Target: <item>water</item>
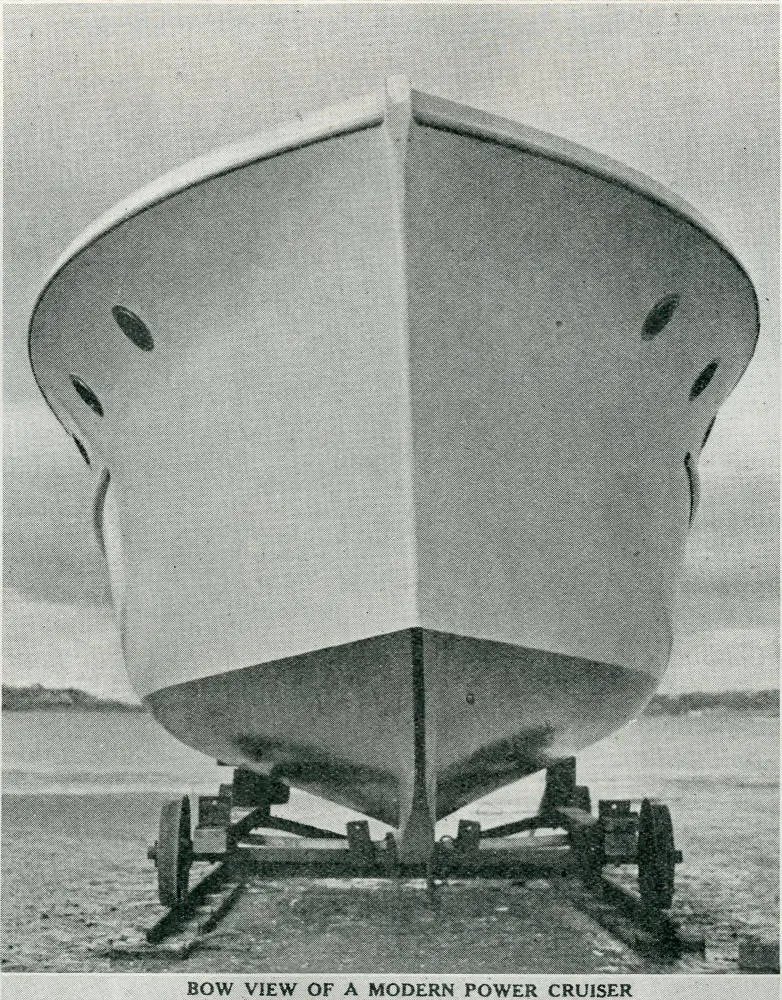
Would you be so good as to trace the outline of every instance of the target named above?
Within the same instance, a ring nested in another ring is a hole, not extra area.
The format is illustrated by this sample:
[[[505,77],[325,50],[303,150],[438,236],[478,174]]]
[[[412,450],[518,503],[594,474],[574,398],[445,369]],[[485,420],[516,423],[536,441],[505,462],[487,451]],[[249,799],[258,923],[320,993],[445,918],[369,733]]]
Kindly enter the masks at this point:
[[[578,783],[590,785],[594,805],[599,798],[657,798],[671,806],[677,842],[686,859],[678,868],[676,906],[681,916],[704,929],[711,943],[730,953],[742,932],[778,934],[779,720],[763,716],[710,714],[701,716],[645,718],[583,753],[578,760]],[[170,795],[215,793],[220,782],[230,780],[230,772],[175,740],[144,714],[50,712],[46,713],[3,713],[4,889],[6,916],[13,921],[40,889],[42,899],[63,881],[62,854],[88,842],[93,864],[98,853],[103,859],[107,902],[123,878],[130,879],[138,899],[145,901],[150,874],[144,870],[143,842],[154,837],[158,804]],[[441,822],[437,834],[454,833],[459,817],[475,818],[485,829],[534,812],[542,790],[541,775],[500,790]],[[283,811],[289,816],[340,831],[353,813],[296,791]],[[45,856],[52,869],[51,883],[30,883],[30,864]],[[99,870],[93,869],[84,892],[94,893]],[[75,867],[74,888],[88,869]],[[373,822],[373,836],[383,835],[384,827]]]
[[[56,712],[7,712],[3,714],[2,774],[4,794],[94,794],[110,792],[212,792],[220,781],[230,780],[230,772],[176,740],[148,715],[141,713],[80,713]]]
[[[4,794],[93,794],[115,792],[213,793],[219,783],[230,779],[231,772],[176,740],[147,714],[62,712],[3,713],[2,773]],[[709,795],[726,796],[726,802],[755,790],[759,800],[779,786],[779,719],[750,715],[708,714],[700,716],[659,716],[641,719],[578,756],[578,782],[592,787],[593,799],[649,796],[663,799],[674,809],[684,809]],[[542,790],[542,776],[535,776],[502,789],[453,815],[448,827],[467,814],[502,823],[522,812],[533,812]],[[305,795],[301,800],[329,816],[334,807]]]

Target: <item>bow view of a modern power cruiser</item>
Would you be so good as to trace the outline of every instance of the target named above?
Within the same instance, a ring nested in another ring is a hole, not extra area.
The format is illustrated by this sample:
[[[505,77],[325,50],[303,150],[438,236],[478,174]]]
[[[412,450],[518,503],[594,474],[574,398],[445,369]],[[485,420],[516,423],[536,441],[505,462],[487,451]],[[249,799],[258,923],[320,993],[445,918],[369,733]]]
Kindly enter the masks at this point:
[[[176,739],[241,772],[243,788],[301,788],[390,825],[400,858],[430,856],[436,821],[501,786],[567,759],[635,718],[658,687],[671,655],[673,594],[699,495],[698,463],[718,411],[750,362],[759,329],[753,284],[725,242],[694,210],[645,176],[569,142],[414,90],[395,77],[378,93],[201,158],[159,179],[110,211],[69,247],[39,296],[30,326],[30,357],[41,392],[95,474],[95,525],[106,557],[129,678],[149,711]],[[165,899],[177,901],[190,822],[186,807],[171,808],[160,826],[167,868]]]

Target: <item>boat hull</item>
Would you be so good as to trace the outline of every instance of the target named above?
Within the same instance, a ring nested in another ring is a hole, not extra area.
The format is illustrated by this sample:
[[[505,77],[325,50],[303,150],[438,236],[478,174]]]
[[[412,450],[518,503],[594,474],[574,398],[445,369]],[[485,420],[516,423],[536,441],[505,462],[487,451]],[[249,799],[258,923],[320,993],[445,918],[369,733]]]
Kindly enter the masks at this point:
[[[177,738],[220,759],[266,770],[403,827],[422,800],[429,820],[602,737],[634,716],[660,681],[670,657],[675,586],[698,496],[697,462],[718,409],[747,366],[757,338],[757,306],[752,285],[738,262],[695,213],[635,173],[553,137],[393,86],[384,97],[221,154],[167,177],[95,226],[67,255],[37,301],[29,338],[33,371],[56,414],[81,447],[100,481],[95,523],[105,549],[129,675],[140,696]]]
[[[215,758],[285,779],[295,785],[396,826],[404,826],[418,788],[433,819],[440,819],[478,797],[586,747],[618,728],[644,704],[656,686],[656,679],[625,668],[416,628],[157,690],[145,700],[155,717],[178,738]]]

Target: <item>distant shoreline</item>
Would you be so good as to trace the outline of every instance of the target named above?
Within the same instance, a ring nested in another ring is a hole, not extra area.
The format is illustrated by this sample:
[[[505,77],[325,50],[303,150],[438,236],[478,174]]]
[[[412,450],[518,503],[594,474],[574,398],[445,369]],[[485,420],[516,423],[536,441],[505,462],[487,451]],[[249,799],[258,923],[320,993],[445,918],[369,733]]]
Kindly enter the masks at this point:
[[[756,691],[693,692],[676,695],[655,694],[643,714],[648,716],[657,715],[730,714],[761,714],[775,717],[779,717],[779,689],[768,689]]]
[[[676,695],[655,694],[643,714],[649,716],[669,716],[711,714],[761,714],[774,717],[779,717],[779,688],[756,691],[693,692]],[[104,699],[74,688],[54,689],[37,684],[25,687],[2,685],[2,710],[10,712],[37,712],[48,711],[146,713],[143,705],[112,699]]]
[[[93,712],[142,713],[146,711],[142,705],[115,699],[104,699],[75,688],[51,689],[38,684],[30,686],[17,687],[3,684],[2,689],[2,711],[31,712],[54,711]]]

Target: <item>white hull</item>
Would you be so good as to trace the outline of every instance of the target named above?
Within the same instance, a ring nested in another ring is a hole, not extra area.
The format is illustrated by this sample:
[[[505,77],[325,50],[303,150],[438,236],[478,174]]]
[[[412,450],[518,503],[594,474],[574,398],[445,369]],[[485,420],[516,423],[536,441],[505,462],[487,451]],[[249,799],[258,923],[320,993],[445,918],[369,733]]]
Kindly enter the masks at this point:
[[[31,326],[31,357],[37,381],[62,423],[82,442],[102,489],[97,520],[105,541],[130,679],[177,737],[224,757],[231,741],[177,707],[180,691],[230,690],[252,668],[254,698],[262,702],[264,663],[274,682],[264,703],[252,709],[308,727],[321,700],[321,677],[271,693],[285,669],[318,653],[412,630],[452,638],[433,685],[437,711],[449,713],[450,690],[467,667],[458,639],[520,651],[498,679],[496,696],[522,685],[502,711],[479,717],[483,747],[528,732],[536,714],[524,709],[524,685],[538,697],[548,682],[555,749],[579,747],[633,717],[668,665],[671,644],[671,608],[686,535],[697,502],[697,461],[707,430],[751,358],[757,334],[756,295],[742,267],[695,214],[648,180],[553,137],[400,88],[301,127],[214,156],[171,175],[101,221],[68,254],[39,299]],[[329,705],[316,750],[337,769],[339,733],[369,768],[398,730],[410,729],[409,693],[370,727],[371,739],[349,717],[370,718],[374,698],[398,669],[362,663],[380,681],[348,686],[357,696],[350,716]],[[574,676],[585,661],[633,681],[603,714],[592,696],[601,684],[568,685],[566,669],[526,674],[531,661],[570,663]],[[127,337],[111,310],[120,307],[143,320]],[[466,750],[470,725],[460,714],[450,736]],[[225,720],[242,714],[246,687],[239,683]],[[426,781],[445,782],[449,764],[431,763]],[[257,766],[289,766],[265,750],[254,755]],[[588,724],[578,725],[579,704],[568,701],[590,695]],[[401,782],[406,766],[383,771]],[[320,785],[336,798],[337,780]]]

